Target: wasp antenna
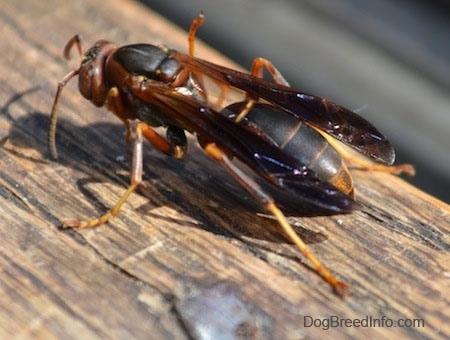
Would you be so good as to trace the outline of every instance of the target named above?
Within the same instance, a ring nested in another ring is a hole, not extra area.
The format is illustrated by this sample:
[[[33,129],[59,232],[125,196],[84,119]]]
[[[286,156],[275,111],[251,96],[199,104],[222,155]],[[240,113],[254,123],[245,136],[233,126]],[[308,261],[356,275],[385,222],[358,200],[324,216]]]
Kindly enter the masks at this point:
[[[70,53],[74,45],[76,45],[78,52],[80,57],[82,57],[84,53],[82,44],[82,40],[81,35],[77,34],[74,36],[69,40],[64,48],[63,53],[65,59],[69,60],[70,58]]]
[[[48,145],[49,151],[53,159],[57,159],[58,157],[55,140],[58,113],[59,101],[62,90],[67,83],[75,76],[79,74],[79,69],[72,71],[65,76],[58,84],[58,86],[53,105],[51,112],[50,124],[48,131]]]

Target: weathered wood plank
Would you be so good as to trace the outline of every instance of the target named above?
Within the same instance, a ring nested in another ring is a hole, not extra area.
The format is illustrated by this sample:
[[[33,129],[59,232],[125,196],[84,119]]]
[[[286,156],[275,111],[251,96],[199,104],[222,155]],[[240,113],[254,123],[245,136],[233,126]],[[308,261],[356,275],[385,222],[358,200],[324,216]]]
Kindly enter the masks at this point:
[[[145,186],[126,203],[120,215],[109,224],[93,230],[61,231],[57,228],[60,219],[66,217],[95,217],[112,205],[127,185],[130,165],[130,149],[123,140],[124,129],[114,117],[104,110],[98,110],[81,98],[74,84],[69,85],[62,98],[60,123],[57,136],[60,158],[58,162],[50,161],[46,149],[48,118],[57,82],[77,61],[65,62],[61,56],[61,48],[74,33],[82,33],[88,44],[102,37],[121,43],[139,42],[164,43],[176,49],[186,50],[186,34],[135,2],[90,0],[64,3],[49,0],[33,4],[26,1],[5,4],[0,10],[1,34],[0,128],[3,145],[0,149],[0,238],[0,337],[81,338],[89,337],[180,338],[202,337],[201,325],[210,325],[209,333],[254,338],[296,338],[329,335],[345,338],[362,336],[429,338],[450,337],[449,206],[417,190],[399,178],[385,174],[354,171],[358,201],[363,205],[361,210],[345,216],[296,217],[292,220],[300,234],[324,263],[352,287],[351,295],[345,300],[338,299],[304,261],[292,245],[285,241],[273,220],[257,215],[259,207],[220,167],[207,158],[191,138],[189,154],[183,162],[170,159],[147,147],[145,155]],[[337,327],[325,332],[322,327],[304,327],[304,316],[321,319],[333,316],[350,319],[387,318],[395,322],[400,319],[424,319],[426,327]],[[222,64],[228,62],[214,52],[200,46],[198,55]]]

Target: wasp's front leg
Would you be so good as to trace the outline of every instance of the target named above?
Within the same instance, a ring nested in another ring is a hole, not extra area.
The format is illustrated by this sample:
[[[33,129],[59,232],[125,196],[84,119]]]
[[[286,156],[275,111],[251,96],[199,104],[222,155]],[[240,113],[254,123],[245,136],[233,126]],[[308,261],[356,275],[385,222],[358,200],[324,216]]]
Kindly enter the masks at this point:
[[[119,212],[123,204],[142,181],[143,159],[143,129],[147,125],[144,123],[137,123],[133,149],[132,167],[130,175],[130,185],[114,206],[114,207],[105,214],[98,218],[85,221],[81,221],[77,219],[67,219],[63,220],[62,228],[76,228],[76,229],[97,227],[107,222],[112,217],[116,216]]]

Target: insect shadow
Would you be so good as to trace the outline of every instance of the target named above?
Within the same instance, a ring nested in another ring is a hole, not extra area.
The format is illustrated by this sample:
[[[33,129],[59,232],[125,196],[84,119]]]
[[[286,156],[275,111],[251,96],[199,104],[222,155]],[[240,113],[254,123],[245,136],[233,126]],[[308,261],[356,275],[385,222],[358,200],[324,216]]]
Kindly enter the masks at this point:
[[[152,209],[165,205],[181,212],[202,223],[188,223],[191,227],[201,228],[220,235],[238,237],[261,238],[272,242],[290,243],[279,230],[277,221],[259,214],[264,212],[257,202],[229,176],[227,172],[207,156],[197,145],[195,138],[189,138],[189,153],[183,160],[176,160],[160,153],[149,145],[145,148],[144,159],[144,184],[137,192],[150,201],[137,209],[139,213],[152,215]],[[60,157],[57,162],[76,171],[84,173],[88,176],[77,181],[78,188],[100,213],[109,209],[87,186],[91,183],[112,182],[117,183],[125,188],[129,181],[127,174],[131,167],[131,146],[125,142],[123,125],[107,122],[97,123],[87,126],[79,126],[64,118],[60,120],[58,144],[60,151]],[[40,112],[30,112],[12,123],[6,138],[13,145],[16,156],[29,158],[19,150],[34,149],[43,157],[32,161],[52,164],[46,144],[49,119],[48,114]],[[259,180],[260,184],[274,195],[278,204],[287,215],[303,217],[330,215],[331,213],[310,204],[270,186],[264,180]],[[297,231],[307,243],[317,243],[327,239],[326,235],[296,226]],[[158,215],[157,217],[185,227],[186,221]],[[261,227],[271,230],[269,237],[266,232],[259,236],[256,229]],[[248,224],[257,226],[252,229]],[[217,217],[221,222],[218,226]],[[176,178],[176,185],[172,182]]]

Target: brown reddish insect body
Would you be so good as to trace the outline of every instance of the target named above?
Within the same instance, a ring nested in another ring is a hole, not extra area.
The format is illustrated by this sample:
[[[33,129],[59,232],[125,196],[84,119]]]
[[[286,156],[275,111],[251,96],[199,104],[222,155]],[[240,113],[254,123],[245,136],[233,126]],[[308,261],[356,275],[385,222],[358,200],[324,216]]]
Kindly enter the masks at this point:
[[[189,33],[189,55],[161,46],[140,44],[118,47],[105,40],[98,41],[84,53],[79,36],[72,37],[63,51],[66,59],[75,45],[81,57],[81,67],[70,72],[60,81],[52,110],[49,132],[49,148],[53,158],[57,158],[55,139],[58,105],[61,92],[68,81],[78,75],[80,93],[98,107],[105,106],[125,123],[127,140],[134,139],[133,157],[130,186],[111,210],[99,218],[85,221],[70,219],[63,221],[63,227],[82,228],[100,226],[118,213],[123,203],[142,181],[142,150],[144,137],[162,153],[178,158],[185,154],[187,142],[184,131],[196,134],[200,145],[208,155],[222,164],[239,183],[261,203],[263,207],[275,217],[287,235],[311,262],[315,269],[339,295],[344,295],[348,286],[334,277],[313,254],[296,233],[271,196],[233,162],[233,158],[239,160],[272,185],[295,195],[300,199],[336,213],[349,213],[354,206],[352,179],[343,159],[364,168],[396,173],[406,172],[413,175],[413,168],[409,165],[392,166],[395,156],[391,144],[374,126],[353,112],[321,97],[306,94],[290,87],[283,77],[269,61],[261,58],[255,59],[250,75],[193,57],[196,29],[203,23],[204,18],[201,14],[193,23]],[[346,144],[379,163],[348,156],[339,142]],[[151,128],[159,126],[167,127],[165,139]],[[213,82],[218,90],[213,100],[213,92],[206,84],[206,78]],[[227,102],[231,94],[241,93],[242,100]],[[274,81],[262,80],[264,67],[270,73]],[[134,134],[131,130],[131,121],[137,121]]]

